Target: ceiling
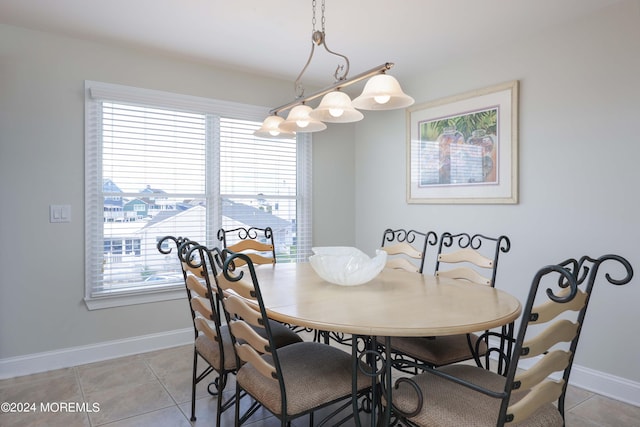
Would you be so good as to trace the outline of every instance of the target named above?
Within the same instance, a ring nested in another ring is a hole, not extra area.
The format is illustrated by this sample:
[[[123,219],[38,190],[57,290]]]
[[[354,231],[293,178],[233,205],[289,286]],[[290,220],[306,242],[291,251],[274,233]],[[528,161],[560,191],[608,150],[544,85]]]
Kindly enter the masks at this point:
[[[8,0],[0,0],[0,23],[24,27],[86,39],[121,44],[160,51],[173,56],[294,81],[307,61],[312,44],[312,0]],[[332,50],[349,57],[352,76],[386,62],[396,63],[390,74],[400,77],[426,71],[435,67],[530,37],[548,28],[576,19],[622,0],[326,0],[325,18],[326,44]],[[333,74],[340,59],[316,48],[316,53],[302,80],[303,84],[325,86],[333,82]],[[321,0],[317,0],[316,12],[317,18],[316,29],[321,30]]]

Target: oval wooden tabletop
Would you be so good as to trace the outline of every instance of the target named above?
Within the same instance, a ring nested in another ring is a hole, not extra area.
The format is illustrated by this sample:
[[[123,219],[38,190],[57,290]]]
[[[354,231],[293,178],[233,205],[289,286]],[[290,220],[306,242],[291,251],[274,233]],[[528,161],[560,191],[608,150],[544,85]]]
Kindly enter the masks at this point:
[[[313,270],[309,263],[279,263],[271,265],[255,266],[261,292],[270,317],[283,322],[316,329],[354,334],[380,336],[437,336],[482,331],[507,324],[516,320],[521,312],[520,302],[508,293],[497,289],[456,280],[385,268],[378,276],[368,283],[356,286],[340,286],[324,281]]]

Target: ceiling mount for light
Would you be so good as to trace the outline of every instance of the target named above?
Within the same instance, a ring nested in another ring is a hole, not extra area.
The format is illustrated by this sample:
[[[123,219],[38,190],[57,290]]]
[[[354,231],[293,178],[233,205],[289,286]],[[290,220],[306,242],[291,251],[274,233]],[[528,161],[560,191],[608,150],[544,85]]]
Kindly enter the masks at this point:
[[[387,110],[404,108],[413,104],[415,100],[404,93],[395,78],[384,73],[395,65],[388,62],[350,78],[348,76],[350,65],[348,57],[329,49],[326,44],[325,21],[325,0],[321,1],[321,14],[322,30],[316,30],[316,0],[312,0],[313,16],[312,23],[313,27],[311,51],[306,63],[293,84],[296,97],[293,101],[270,110],[270,114],[255,135],[261,137],[281,137],[290,136],[294,132],[314,132],[326,129],[326,125],[321,122],[346,123],[360,120],[365,116],[356,109],[368,110]],[[304,74],[312,60],[316,46],[321,46],[329,53],[344,59],[344,64],[339,64],[333,75],[335,79],[334,83],[324,89],[307,96],[301,81]],[[363,93],[352,101],[347,94],[339,90],[368,78],[372,77],[365,86]],[[308,102],[324,96],[317,109],[309,107]],[[277,114],[290,109],[291,109],[286,121]],[[272,127],[277,124],[277,130]]]

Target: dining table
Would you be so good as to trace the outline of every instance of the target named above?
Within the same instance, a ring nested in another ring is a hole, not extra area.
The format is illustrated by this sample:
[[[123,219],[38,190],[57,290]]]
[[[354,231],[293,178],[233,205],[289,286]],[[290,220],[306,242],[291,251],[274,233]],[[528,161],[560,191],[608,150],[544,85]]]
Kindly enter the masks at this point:
[[[521,305],[519,300],[505,291],[491,287],[472,284],[463,280],[446,278],[394,269],[386,268],[369,282],[355,286],[344,286],[330,283],[322,279],[307,262],[297,263],[279,263],[268,265],[256,265],[255,270],[263,300],[269,317],[280,322],[321,331],[348,334],[384,342],[383,353],[373,357],[372,386],[381,378],[386,382],[381,389],[386,402],[392,402],[390,337],[399,336],[442,336],[477,332],[512,324],[521,314]],[[382,400],[376,395],[377,387],[372,387],[371,425],[388,425],[391,415],[391,405],[381,405]],[[360,420],[354,394],[354,415],[359,426]],[[352,352],[354,358],[363,356],[357,356],[355,339],[353,339]],[[354,367],[359,365],[354,359]]]

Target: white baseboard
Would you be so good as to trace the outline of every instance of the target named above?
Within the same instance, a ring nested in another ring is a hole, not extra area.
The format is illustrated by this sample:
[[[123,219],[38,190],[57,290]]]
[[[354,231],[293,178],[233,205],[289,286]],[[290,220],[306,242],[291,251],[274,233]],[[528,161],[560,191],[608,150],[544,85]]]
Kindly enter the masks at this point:
[[[106,342],[90,345],[70,348],[3,359],[0,359],[0,379],[4,379],[64,368],[141,353],[193,343],[193,328],[184,329]],[[636,406],[640,406],[640,383],[574,364],[570,379],[570,384],[580,388]],[[536,362],[536,358],[520,362],[524,369]]]
[[[604,373],[588,368],[580,366],[574,364],[571,374],[569,383],[577,387],[585,389],[604,396],[636,406],[640,407],[640,383],[623,378]]]
[[[0,379],[10,378],[64,368],[146,352],[193,343],[194,333],[192,328],[186,328],[167,332],[147,335],[112,341],[33,354],[9,358],[0,359]]]
[[[629,404],[640,407],[640,383],[636,382],[617,376],[574,364],[572,368],[569,380],[569,384],[576,387]],[[528,359],[521,359],[518,366],[526,370],[535,364],[541,358],[539,357]],[[552,375],[551,377],[557,380],[561,378],[561,375]]]

